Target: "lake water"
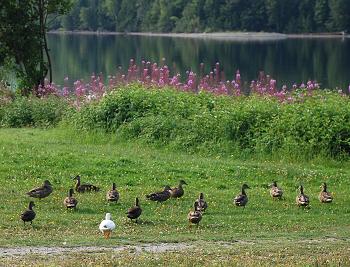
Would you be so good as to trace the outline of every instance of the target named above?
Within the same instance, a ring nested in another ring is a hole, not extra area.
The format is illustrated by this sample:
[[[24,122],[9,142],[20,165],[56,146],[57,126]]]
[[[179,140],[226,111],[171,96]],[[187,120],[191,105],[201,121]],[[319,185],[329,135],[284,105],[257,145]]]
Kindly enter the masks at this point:
[[[63,84],[64,77],[68,76],[70,80],[83,79],[87,81],[92,73],[102,73],[106,76],[115,74],[118,66],[122,66],[125,71],[131,58],[135,59],[138,64],[142,60],[154,62],[159,62],[164,58],[173,72],[179,72],[184,75],[186,70],[193,70],[197,73],[201,62],[205,63],[205,71],[209,72],[219,61],[227,79],[232,79],[235,72],[239,69],[243,80],[248,81],[255,79],[262,70],[277,80],[279,85],[306,82],[310,79],[319,81],[322,88],[338,88],[347,89],[350,82],[350,38],[325,38],[313,39],[307,38],[256,41],[238,40],[222,40],[170,37],[115,35],[54,34],[49,34],[48,40],[51,51],[54,74],[54,83]]]

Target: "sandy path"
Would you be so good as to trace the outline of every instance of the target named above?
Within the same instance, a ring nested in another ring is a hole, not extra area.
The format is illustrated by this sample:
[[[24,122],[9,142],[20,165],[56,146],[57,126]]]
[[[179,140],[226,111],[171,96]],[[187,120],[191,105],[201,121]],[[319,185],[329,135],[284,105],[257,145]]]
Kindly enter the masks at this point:
[[[84,252],[118,252],[126,250],[132,250],[136,252],[151,252],[158,253],[170,251],[176,251],[190,249],[193,245],[182,243],[160,243],[158,244],[153,244],[131,245],[122,245],[114,247],[92,246],[66,247],[60,247],[56,246],[52,247],[46,247],[42,246],[34,247],[20,247],[4,248],[0,248],[0,258],[4,257],[23,256],[31,254],[50,255],[67,253]]]

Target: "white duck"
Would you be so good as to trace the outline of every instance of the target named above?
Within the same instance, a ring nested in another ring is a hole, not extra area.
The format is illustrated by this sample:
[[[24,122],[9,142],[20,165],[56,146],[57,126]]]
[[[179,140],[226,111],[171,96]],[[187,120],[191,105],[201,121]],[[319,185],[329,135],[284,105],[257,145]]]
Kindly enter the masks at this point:
[[[116,227],[115,223],[111,220],[111,214],[107,212],[104,221],[103,219],[99,226],[99,230],[103,233],[105,238],[108,239],[110,236],[112,232],[115,228]]]

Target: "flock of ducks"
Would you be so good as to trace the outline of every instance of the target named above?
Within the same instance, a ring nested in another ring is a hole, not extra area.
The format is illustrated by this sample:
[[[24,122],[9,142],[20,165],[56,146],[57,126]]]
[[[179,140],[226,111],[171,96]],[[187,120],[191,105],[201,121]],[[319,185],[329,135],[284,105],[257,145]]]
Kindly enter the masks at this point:
[[[171,198],[181,198],[184,194],[183,185],[188,185],[184,180],[180,180],[178,186],[176,187],[165,186],[163,190],[146,195],[146,199],[157,202],[163,202]],[[204,194],[200,193],[199,198],[194,202],[193,209],[188,214],[187,218],[190,226],[193,224],[198,225],[201,220],[204,213],[208,207],[208,205],[204,198]],[[45,180],[42,186],[33,189],[26,194],[31,197],[41,199],[50,195],[53,191],[51,183],[47,180]],[[115,224],[112,220],[110,213],[106,213],[105,218],[99,225],[99,229],[103,234],[106,239],[110,238],[112,231],[116,228]],[[81,184],[81,178],[79,175],[73,178],[76,182],[75,187],[75,192],[81,193],[90,192],[98,192],[100,188],[91,184]],[[233,199],[233,203],[237,206],[244,207],[248,204],[248,197],[245,190],[250,189],[250,188],[247,184],[243,184],[240,193]],[[126,213],[128,218],[136,222],[142,213],[142,211],[138,197],[136,197],[134,206],[128,209]],[[30,201],[28,208],[20,216],[24,224],[28,222],[32,223],[35,218],[36,214],[33,208],[35,205],[33,201]],[[68,209],[76,209],[78,203],[77,199],[73,196],[74,192],[73,187],[68,191],[68,195],[63,201],[64,206]],[[299,188],[300,193],[296,197],[296,204],[300,207],[308,207],[311,199],[305,194],[302,184]],[[328,192],[326,183],[322,183],[321,187],[322,189],[318,196],[321,203],[330,203],[333,199],[332,195]],[[115,183],[113,183],[111,188],[106,194],[106,200],[109,202],[118,202],[120,196]],[[272,198],[281,200],[283,197],[283,190],[277,186],[277,182],[275,180],[270,186],[270,194]]]

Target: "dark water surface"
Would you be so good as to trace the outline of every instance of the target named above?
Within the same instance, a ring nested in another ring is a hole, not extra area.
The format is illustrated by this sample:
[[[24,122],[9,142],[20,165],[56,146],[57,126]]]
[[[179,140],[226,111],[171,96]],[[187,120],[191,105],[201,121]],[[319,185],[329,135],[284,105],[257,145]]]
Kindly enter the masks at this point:
[[[205,71],[209,72],[219,61],[227,79],[231,79],[238,68],[243,80],[250,81],[258,76],[259,71],[263,70],[277,80],[279,85],[306,82],[310,79],[319,81],[322,88],[338,88],[347,89],[350,82],[350,38],[290,39],[258,41],[195,39],[174,37],[114,35],[55,34],[49,34],[48,38],[51,51],[54,73],[54,81],[58,84],[63,84],[64,77],[68,76],[70,80],[83,79],[87,81],[92,73],[102,73],[106,76],[115,74],[118,66],[122,66],[125,71],[130,59],[134,58],[138,64],[143,60],[154,62],[160,62],[162,58],[166,58],[166,64],[171,68],[172,72],[179,72],[184,75],[186,70],[193,70],[197,73],[201,62],[205,63]]]

